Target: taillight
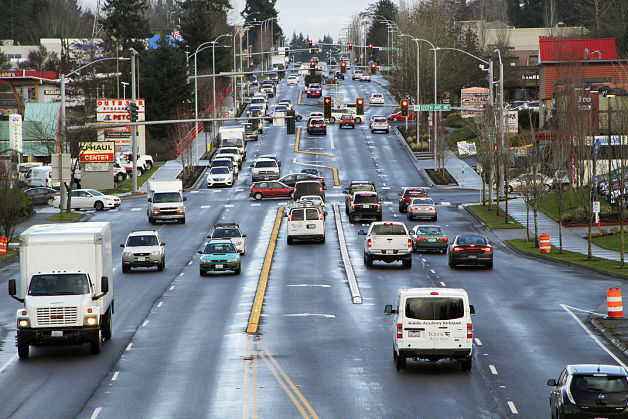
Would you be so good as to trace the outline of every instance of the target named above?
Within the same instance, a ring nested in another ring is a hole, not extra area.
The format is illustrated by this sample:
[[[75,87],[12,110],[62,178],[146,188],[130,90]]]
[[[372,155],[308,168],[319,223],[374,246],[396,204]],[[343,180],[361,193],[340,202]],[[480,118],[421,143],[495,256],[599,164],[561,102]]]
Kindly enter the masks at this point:
[[[410,239],[408,239],[408,247],[412,247],[412,240]]]
[[[308,124],[308,127],[313,127],[313,124],[309,123],[311,124]]]
[[[426,238],[418,238],[415,240],[420,241],[426,241]]]
[[[460,247],[457,247],[457,246],[453,248],[453,251],[461,251],[464,250]]]
[[[381,210],[381,203],[377,203],[377,209],[380,210]]]
[[[492,248],[490,247],[484,247],[482,250],[485,252],[492,252]]]
[[[429,210],[434,211],[437,209],[434,207],[429,207]]]
[[[372,245],[372,239],[369,238],[367,241],[367,247],[371,247]]]
[[[355,203],[352,203],[351,206],[352,209],[355,209]]]
[[[323,190],[322,186],[319,188],[321,193],[323,192]]]
[[[320,212],[319,215],[319,220],[323,220],[323,216]]]
[[[446,238],[439,238],[438,240],[442,242],[446,242],[449,240]]]
[[[473,337],[472,329],[472,325],[473,324],[469,323],[467,325],[467,337],[468,339],[472,339]]]
[[[411,210],[415,211],[419,209],[417,207],[413,207],[412,206]]]
[[[322,124],[322,127],[326,127],[326,124]]]
[[[397,338],[401,339],[402,337],[403,339],[402,325],[403,324],[397,324]]]

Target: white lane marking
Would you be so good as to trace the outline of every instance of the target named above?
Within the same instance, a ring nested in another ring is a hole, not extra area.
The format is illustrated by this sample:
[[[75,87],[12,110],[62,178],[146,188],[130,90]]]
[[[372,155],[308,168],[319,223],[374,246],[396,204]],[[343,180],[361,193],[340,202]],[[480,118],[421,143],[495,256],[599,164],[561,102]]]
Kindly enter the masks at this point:
[[[518,412],[514,404],[514,402],[510,401],[507,402],[510,409],[513,414],[518,414]]]
[[[133,345],[132,341],[131,343],[128,344],[125,350],[128,351],[130,351]]]
[[[332,287],[330,285],[322,284],[291,284],[286,286],[291,287],[319,287],[328,288]]]
[[[606,317],[606,314],[603,314],[595,312],[589,310],[579,309],[579,308],[567,305],[564,305],[564,307],[567,307],[573,310],[574,310],[587,313],[594,314],[599,316]]]
[[[497,375],[498,375],[498,373],[494,365],[490,364],[489,367],[490,370],[492,374]]]
[[[209,205],[202,205],[200,208],[204,209],[211,208],[211,206]]]
[[[482,343],[479,338],[475,338],[476,345],[481,346],[482,346]]]
[[[225,204],[224,207],[226,208],[230,208],[234,207],[234,204]]]
[[[90,419],[94,419],[97,418],[102,409],[102,407],[97,407],[94,411]]]
[[[343,187],[339,186],[333,186],[333,189],[340,189]]]
[[[446,201],[442,201],[440,205],[446,206],[451,205],[451,203]]]
[[[446,284],[445,283],[441,281],[441,283],[440,281],[441,286],[446,287]]]
[[[2,373],[10,364],[16,360],[17,360],[17,354],[10,359],[1,367],[0,368],[0,373]]]
[[[119,371],[116,371],[113,375],[111,381],[116,381],[119,375]]]
[[[130,211],[139,211],[143,208],[131,208]]]
[[[599,346],[608,354],[621,366],[626,369],[628,367],[603,344],[600,341],[577,317],[566,305],[560,303],[560,306],[570,314],[574,319]]]
[[[199,191],[197,190],[193,190],[195,191],[191,191],[188,193],[194,194],[195,193],[199,193]]]
[[[241,192],[245,189],[241,188],[235,188],[235,191],[237,192]]]
[[[161,307],[163,304],[163,302],[159,302],[157,306],[157,307]]]
[[[333,130],[330,130],[330,135],[331,149],[334,150],[335,148],[333,134]]]
[[[329,318],[335,318],[336,316],[332,314],[327,314],[309,313],[298,313],[294,314],[286,314],[283,316],[288,317],[304,317],[313,316]]]
[[[193,261],[190,261],[188,264],[188,266],[193,264]]]
[[[175,286],[176,285],[173,285],[170,287],[170,291],[174,290]]]
[[[184,274],[184,272],[182,272],[177,276],[182,277]]]
[[[251,206],[261,206],[261,203],[252,203]]]
[[[421,262],[427,262],[425,258],[420,259],[423,261]]]
[[[147,320],[146,320],[142,323],[141,327],[145,327],[149,322],[148,318]]]
[[[434,274],[437,272],[433,269],[430,269],[430,272]]]

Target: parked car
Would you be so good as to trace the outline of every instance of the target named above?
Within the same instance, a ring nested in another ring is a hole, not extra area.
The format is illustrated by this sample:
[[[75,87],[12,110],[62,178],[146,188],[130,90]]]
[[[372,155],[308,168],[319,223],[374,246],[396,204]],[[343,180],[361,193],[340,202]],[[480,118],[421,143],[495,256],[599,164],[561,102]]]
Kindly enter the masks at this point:
[[[51,188],[45,187],[33,187],[35,188],[30,188],[24,191],[26,195],[30,198],[33,205],[52,205],[55,197],[59,194],[59,191]]]
[[[539,193],[549,191],[552,187],[552,179],[540,173],[524,173],[510,180],[508,184],[508,192]]]
[[[71,205],[72,209],[91,209],[102,210],[106,208],[110,209],[119,207],[121,204],[121,200],[119,197],[106,195],[96,190],[90,189],[79,189],[71,191]],[[59,208],[60,204],[60,195],[56,195],[53,199],[53,207]]]

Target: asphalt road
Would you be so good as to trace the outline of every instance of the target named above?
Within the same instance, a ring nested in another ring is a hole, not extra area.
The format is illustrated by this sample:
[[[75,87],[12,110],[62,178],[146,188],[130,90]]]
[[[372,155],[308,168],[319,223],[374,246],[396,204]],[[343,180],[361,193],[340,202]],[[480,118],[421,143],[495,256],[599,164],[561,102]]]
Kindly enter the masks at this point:
[[[131,230],[154,228],[146,221],[146,200],[125,200],[119,211],[92,213],[90,221],[111,221],[114,241],[115,295],[114,335],[98,356],[90,355],[88,347],[33,348],[27,362],[16,361],[13,343],[16,302],[5,295],[0,302],[0,324],[9,330],[0,345],[0,417],[326,417],[541,417],[549,415],[547,378],[555,378],[567,363],[617,363],[605,350],[592,339],[568,310],[584,321],[584,314],[560,305],[598,311],[608,287],[622,285],[618,280],[525,258],[496,243],[495,269],[449,269],[445,254],[415,254],[411,271],[398,264],[377,263],[369,270],[362,263],[362,225],[350,224],[343,210],[342,188],[352,179],[373,180],[384,199],[384,219],[405,221],[409,227],[420,222],[409,222],[397,210],[397,194],[402,186],[426,186],[394,134],[371,134],[365,123],[352,130],[330,125],[326,136],[310,137],[301,129],[298,150],[331,155],[295,153],[295,136],[286,136],[285,127],[268,127],[260,141],[249,143],[246,165],[234,188],[208,190],[203,186],[186,194],[186,224],[158,226],[166,245],[166,269],[162,272],[151,269],[120,273],[121,244]],[[383,314],[384,305],[393,303],[397,288],[426,286],[466,288],[475,307],[473,370],[464,373],[456,362],[408,362],[406,370],[396,372],[392,358],[393,319]],[[286,199],[255,201],[247,195],[251,183],[248,163],[261,153],[276,153],[282,161],[282,175],[318,166],[327,178],[327,239],[325,244],[286,244],[285,222],[280,227],[258,335],[245,334],[256,288],[278,207],[287,203]],[[248,237],[241,275],[219,274],[199,277],[197,253],[215,222],[237,221]],[[479,199],[479,192],[444,189],[429,190],[438,204],[439,222],[448,235],[481,230],[458,204]],[[351,260],[364,302],[352,305],[331,204],[340,203],[341,219]],[[371,83],[346,80],[337,88],[349,101],[383,91],[376,75]],[[290,97],[301,115],[322,110],[322,99],[301,98],[303,105],[297,105],[299,86],[280,84],[278,98]],[[17,261],[0,267],[0,287],[20,272]],[[332,171],[324,166],[338,168],[340,185],[333,186]],[[367,115],[384,111],[367,107]]]

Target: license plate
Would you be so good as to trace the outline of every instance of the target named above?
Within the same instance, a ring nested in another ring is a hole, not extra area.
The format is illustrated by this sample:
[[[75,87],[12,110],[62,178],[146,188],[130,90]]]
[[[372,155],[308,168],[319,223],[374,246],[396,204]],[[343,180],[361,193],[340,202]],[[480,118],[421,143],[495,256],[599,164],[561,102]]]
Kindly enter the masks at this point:
[[[468,258],[471,259],[477,259],[477,256],[475,255],[469,255]]]
[[[215,267],[218,269],[223,269],[223,265],[221,264],[217,264]]]
[[[307,229],[315,229],[316,227],[316,225],[314,224],[308,224],[307,227]]]
[[[63,331],[53,331],[55,330],[51,331],[51,337],[63,337]]]
[[[138,257],[138,261],[141,262],[145,261],[147,259],[144,257]]]
[[[409,337],[420,337],[421,333],[420,331],[409,331],[408,334]]]
[[[428,239],[428,242],[436,242],[436,239]]]
[[[385,250],[384,249],[383,254],[392,254],[392,251],[390,250]]]

